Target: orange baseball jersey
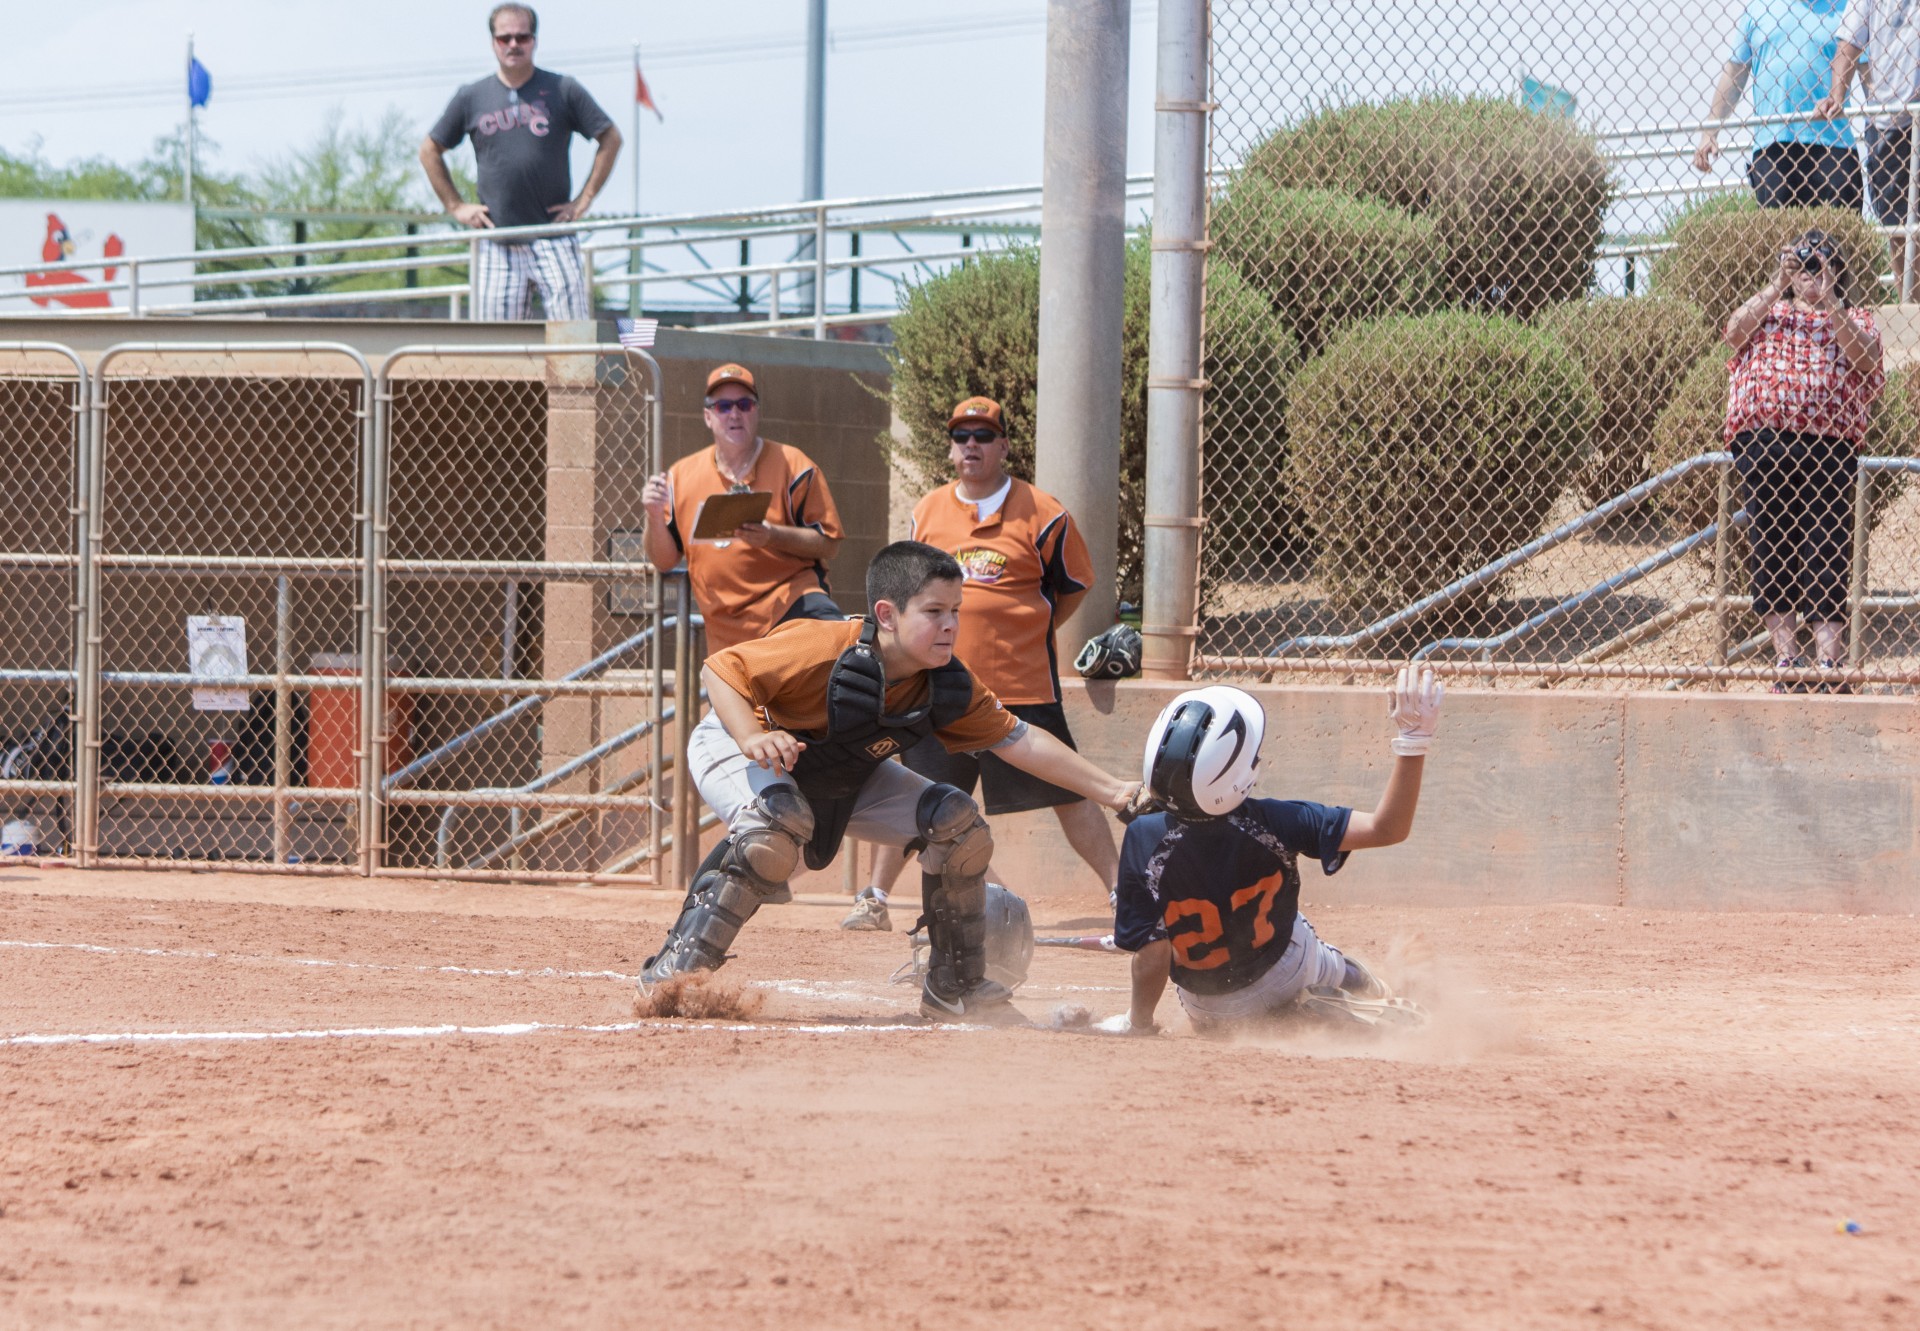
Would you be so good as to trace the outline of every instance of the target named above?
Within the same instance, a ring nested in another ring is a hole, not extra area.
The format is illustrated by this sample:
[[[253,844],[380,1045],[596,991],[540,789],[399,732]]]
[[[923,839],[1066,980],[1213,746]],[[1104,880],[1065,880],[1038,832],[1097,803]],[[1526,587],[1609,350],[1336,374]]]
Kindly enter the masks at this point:
[[[1092,586],[1093,570],[1086,544],[1064,508],[1055,498],[1023,481],[1012,478],[1010,491],[998,512],[981,522],[974,502],[959,496],[957,484],[945,485],[923,497],[912,516],[912,537],[954,555],[966,576],[955,653],[1003,702],[1019,704],[1057,702],[1060,696],[1054,630]]]
[[[782,625],[764,637],[711,654],[706,663],[716,676],[760,709],[765,727],[799,731],[823,729],[827,723],[827,682],[839,656],[859,639],[864,620],[856,618],[843,621],[798,619]],[[954,724],[933,733],[950,752],[970,752],[988,748],[1009,737],[1020,721],[1002,707],[999,699],[975,675],[970,707]],[[897,681],[889,681],[884,704],[887,713],[895,716],[924,704],[930,690],[926,671],[917,671]]]
[[[737,540],[725,546],[687,540],[703,500],[732,487],[719,469],[711,446],[674,463],[669,470],[671,489],[668,531],[686,559],[693,596],[704,617],[709,648],[713,651],[765,635],[804,593],[828,589],[825,565]],[[773,524],[812,528],[833,540],[844,535],[827,482],[813,462],[797,448],[766,440],[748,481],[750,489],[770,491],[773,495],[765,520]]]

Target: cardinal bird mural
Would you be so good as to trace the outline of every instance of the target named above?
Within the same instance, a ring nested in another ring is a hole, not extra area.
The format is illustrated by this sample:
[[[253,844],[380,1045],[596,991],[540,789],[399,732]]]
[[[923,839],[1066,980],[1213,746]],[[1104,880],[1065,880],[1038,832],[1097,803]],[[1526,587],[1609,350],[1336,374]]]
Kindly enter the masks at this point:
[[[31,291],[86,283],[96,280],[113,281],[118,266],[110,263],[103,268],[103,279],[90,278],[81,270],[65,270],[25,274],[25,285]],[[57,214],[49,213],[41,257],[47,262],[58,262],[72,258],[77,248],[66,225]],[[68,295],[53,293],[31,296],[35,304],[44,308],[56,303],[67,308],[105,308],[111,305],[110,293],[103,291],[87,291]],[[118,259],[124,252],[124,245],[118,234],[110,233],[105,240],[102,253],[106,260]]]

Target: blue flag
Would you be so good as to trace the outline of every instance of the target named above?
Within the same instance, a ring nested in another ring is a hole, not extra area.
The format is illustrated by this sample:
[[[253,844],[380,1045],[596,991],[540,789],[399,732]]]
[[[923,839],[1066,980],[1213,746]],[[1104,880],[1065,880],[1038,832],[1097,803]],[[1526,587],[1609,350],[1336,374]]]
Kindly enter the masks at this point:
[[[212,84],[209,72],[196,57],[190,57],[187,82],[190,106],[200,107],[208,104]]]
[[[1529,75],[1523,75],[1521,80],[1520,101],[1522,108],[1534,113],[1572,120],[1575,114],[1577,102],[1574,96],[1565,90],[1536,79]]]

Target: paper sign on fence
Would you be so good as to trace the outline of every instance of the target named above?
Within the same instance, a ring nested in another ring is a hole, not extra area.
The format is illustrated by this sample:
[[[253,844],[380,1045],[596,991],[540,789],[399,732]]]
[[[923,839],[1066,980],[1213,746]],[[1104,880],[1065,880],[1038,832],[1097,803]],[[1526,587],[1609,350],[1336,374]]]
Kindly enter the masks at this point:
[[[248,672],[244,619],[239,616],[189,615],[187,619],[190,673],[197,679],[213,681],[244,676]],[[192,705],[198,711],[246,711],[249,707],[249,692],[243,688],[196,687],[192,691]]]

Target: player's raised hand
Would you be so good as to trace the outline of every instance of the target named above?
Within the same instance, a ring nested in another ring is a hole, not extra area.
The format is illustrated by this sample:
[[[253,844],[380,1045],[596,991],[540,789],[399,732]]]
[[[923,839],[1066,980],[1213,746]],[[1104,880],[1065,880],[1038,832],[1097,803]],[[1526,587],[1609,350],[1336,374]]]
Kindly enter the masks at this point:
[[[1389,693],[1389,717],[1398,730],[1391,746],[1396,756],[1425,756],[1438,726],[1445,686],[1437,680],[1431,665],[1402,666]]]

